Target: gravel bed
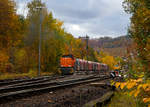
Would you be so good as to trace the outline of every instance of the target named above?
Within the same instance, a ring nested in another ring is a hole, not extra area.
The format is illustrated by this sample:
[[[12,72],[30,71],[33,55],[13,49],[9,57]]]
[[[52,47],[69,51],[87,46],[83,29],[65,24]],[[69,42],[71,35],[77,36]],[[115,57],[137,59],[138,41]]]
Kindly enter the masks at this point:
[[[86,85],[72,86],[74,87],[67,88],[56,90],[52,92],[43,93],[43,94],[40,93],[39,95],[37,94],[33,96],[20,99],[16,99],[16,100],[1,104],[0,103],[0,107],[81,107],[85,104],[92,100],[99,98],[107,92],[111,90],[111,88],[106,86],[102,87],[90,86],[92,85],[87,84]],[[109,80],[105,80],[103,81],[99,81],[102,82],[109,82]]]

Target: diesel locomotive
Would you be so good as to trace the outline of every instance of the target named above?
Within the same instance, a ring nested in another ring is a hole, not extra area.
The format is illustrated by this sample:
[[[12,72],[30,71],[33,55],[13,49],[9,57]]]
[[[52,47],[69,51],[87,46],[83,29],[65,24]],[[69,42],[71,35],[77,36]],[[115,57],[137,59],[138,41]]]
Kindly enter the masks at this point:
[[[60,59],[60,71],[62,75],[73,74],[75,72],[91,72],[102,73],[106,73],[109,69],[109,68],[106,64],[90,61],[89,61],[81,59],[75,58],[73,58],[75,57],[71,54],[67,55],[63,55]]]

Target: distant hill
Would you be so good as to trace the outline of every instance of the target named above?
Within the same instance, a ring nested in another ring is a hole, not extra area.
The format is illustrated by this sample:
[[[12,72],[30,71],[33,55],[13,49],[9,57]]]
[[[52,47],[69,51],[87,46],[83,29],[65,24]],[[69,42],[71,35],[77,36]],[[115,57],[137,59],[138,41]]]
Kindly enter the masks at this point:
[[[114,38],[108,37],[104,37],[96,39],[93,39],[89,40],[89,43],[90,47],[91,47],[98,51],[103,51],[111,55],[116,56],[125,56],[126,52],[127,45],[131,44],[131,39],[127,36],[122,36]]]

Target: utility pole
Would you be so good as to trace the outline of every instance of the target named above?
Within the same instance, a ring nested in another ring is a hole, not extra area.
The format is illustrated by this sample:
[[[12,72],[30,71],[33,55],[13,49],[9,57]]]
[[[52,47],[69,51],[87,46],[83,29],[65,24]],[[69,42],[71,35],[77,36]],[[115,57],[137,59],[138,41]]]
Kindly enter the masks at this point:
[[[41,11],[43,7],[37,7],[35,8],[40,10],[40,24],[39,33],[40,31],[39,40],[39,61],[38,72],[38,76],[40,76],[41,68],[40,69],[41,65],[41,45],[42,31],[42,12]]]
[[[87,56],[87,62],[88,60],[88,45],[89,37],[86,35],[85,39],[86,37],[86,44]]]
[[[89,36],[87,35],[84,37],[80,37],[78,38],[86,40],[86,56],[87,58],[86,57],[87,61],[87,65],[86,69],[88,70],[88,46]]]

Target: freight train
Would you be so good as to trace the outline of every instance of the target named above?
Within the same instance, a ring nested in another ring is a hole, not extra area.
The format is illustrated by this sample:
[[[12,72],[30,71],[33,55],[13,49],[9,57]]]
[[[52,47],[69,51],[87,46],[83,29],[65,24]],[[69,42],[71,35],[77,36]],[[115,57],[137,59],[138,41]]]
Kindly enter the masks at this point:
[[[75,72],[83,72],[87,73],[91,72],[98,73],[107,73],[109,71],[109,67],[105,64],[91,61],[84,60],[82,59],[74,58],[74,56],[70,54],[68,55],[63,55],[60,59],[60,71],[62,75],[73,74]]]

